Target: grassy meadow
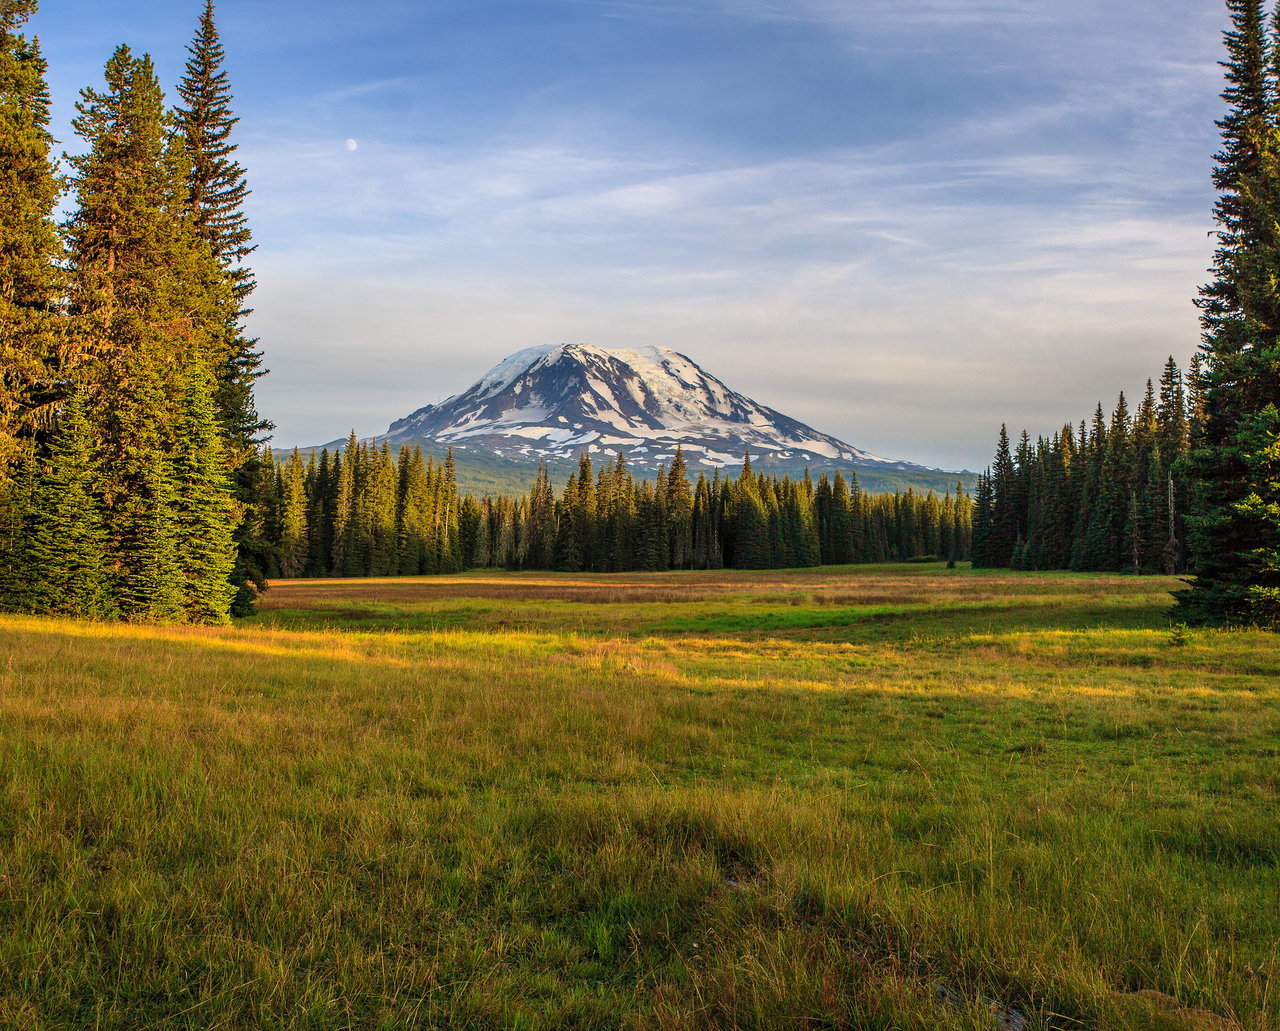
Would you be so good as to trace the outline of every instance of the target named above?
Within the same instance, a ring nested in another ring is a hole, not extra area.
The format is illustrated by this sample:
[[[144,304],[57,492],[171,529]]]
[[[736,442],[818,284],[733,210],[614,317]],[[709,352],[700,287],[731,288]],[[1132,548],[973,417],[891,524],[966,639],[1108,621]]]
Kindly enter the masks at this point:
[[[1259,633],[1186,631],[1168,623],[1170,579],[992,572],[911,564],[794,571],[611,575],[469,574],[450,578],[279,582],[258,617],[226,629],[130,627],[0,616],[0,1028],[40,1029],[803,1029],[1269,1031],[1280,1028],[1280,638]]]

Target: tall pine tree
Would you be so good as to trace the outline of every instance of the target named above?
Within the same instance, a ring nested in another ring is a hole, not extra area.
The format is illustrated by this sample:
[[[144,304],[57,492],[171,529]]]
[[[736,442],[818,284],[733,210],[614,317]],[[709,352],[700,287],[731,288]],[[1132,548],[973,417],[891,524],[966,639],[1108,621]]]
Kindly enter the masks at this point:
[[[53,212],[61,191],[51,156],[50,113],[44,63],[37,40],[29,40],[18,31],[36,9],[36,0],[0,0],[0,485],[5,481],[7,465],[19,448],[17,437],[39,424],[48,425],[56,402],[65,392],[60,373],[61,322],[55,310],[62,288],[59,261],[62,251]]]
[[[187,203],[196,231],[230,279],[232,303],[224,309],[220,327],[226,347],[216,368],[218,410],[230,451],[237,497],[246,509],[261,503],[254,490],[260,481],[258,448],[274,425],[258,413],[254,396],[255,381],[263,375],[262,354],[244,329],[247,299],[257,284],[245,260],[255,250],[243,206],[249,192],[243,167],[235,160],[236,145],[231,138],[238,119],[231,112],[232,95],[225,67],[225,54],[215,22],[213,0],[206,0],[195,38],[188,48],[189,59],[178,90],[182,104],[177,111],[177,131],[188,154]],[[261,572],[272,564],[264,541],[252,535],[253,520],[245,520],[237,534],[237,560],[232,579],[238,588],[234,610],[239,616],[252,612],[254,592],[266,586]]]
[[[1178,599],[1180,611],[1190,620],[1203,623],[1280,625],[1280,289],[1280,91],[1277,86],[1277,34],[1274,20],[1268,32],[1261,0],[1227,0],[1232,26],[1225,35],[1227,115],[1218,123],[1224,142],[1212,180],[1220,195],[1214,211],[1219,228],[1212,282],[1200,290],[1203,368],[1197,384],[1203,408],[1188,461],[1194,478],[1193,509],[1188,521],[1194,580]]]

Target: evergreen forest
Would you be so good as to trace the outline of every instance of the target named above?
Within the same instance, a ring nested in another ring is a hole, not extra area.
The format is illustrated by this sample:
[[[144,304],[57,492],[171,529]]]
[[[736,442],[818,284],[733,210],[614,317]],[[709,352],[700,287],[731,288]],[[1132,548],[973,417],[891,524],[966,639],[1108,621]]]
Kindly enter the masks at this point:
[[[975,494],[974,565],[1038,569],[1119,570],[1189,574],[1174,611],[1189,623],[1280,628],[1280,278],[1280,11],[1267,14],[1263,0],[1228,0],[1224,98],[1229,111],[1218,123],[1223,141],[1212,180],[1220,195],[1215,207],[1216,247],[1210,281],[1199,292],[1202,340],[1185,384],[1173,359],[1165,366],[1157,399],[1151,385],[1133,417],[1122,394],[1108,422],[1099,406],[1091,422],[1031,444],[1025,431],[1014,452],[1002,427],[993,467],[981,478]]]
[[[975,567],[1178,574],[1187,569],[1187,518],[1190,490],[1186,460],[1193,425],[1202,417],[1198,392],[1187,395],[1181,371],[1171,356],[1161,376],[1158,393],[1149,380],[1142,400],[1133,416],[1122,392],[1109,418],[1099,403],[1091,421],[1064,425],[1057,433],[1032,443],[1026,430],[1012,448],[1006,427],[1001,427],[993,466],[979,478],[974,503],[972,557]],[[1200,381],[1199,361],[1192,367],[1192,383]]]
[[[38,42],[20,31],[37,8],[37,0],[0,0],[0,605],[9,610],[131,620],[218,623],[251,610],[254,594],[265,585],[262,542],[249,536],[260,443],[270,426],[256,411],[253,393],[262,357],[243,326],[254,278],[245,261],[253,248],[243,209],[247,186],[231,137],[236,122],[211,0],[205,4],[173,107],[167,103],[150,57],[120,46],[106,63],[102,83],[82,90],[73,126],[80,145],[64,166],[52,152],[47,67]],[[66,199],[71,213],[59,222],[57,214]]]
[[[783,568],[852,563],[969,558],[972,503],[960,485],[940,498],[933,493],[870,494],[859,489],[856,476],[778,478],[755,473],[748,458],[739,475],[690,478],[680,450],[654,481],[634,479],[622,453],[596,470],[586,454],[558,497],[543,465],[529,494],[521,497],[458,497],[452,453],[441,463],[408,445],[393,456],[389,445],[357,440],[353,432],[342,452],[312,454],[305,461],[297,450],[277,464],[264,452],[254,537],[270,542],[269,575],[288,577],[420,575],[483,568],[600,572],[657,571],[672,569]]]

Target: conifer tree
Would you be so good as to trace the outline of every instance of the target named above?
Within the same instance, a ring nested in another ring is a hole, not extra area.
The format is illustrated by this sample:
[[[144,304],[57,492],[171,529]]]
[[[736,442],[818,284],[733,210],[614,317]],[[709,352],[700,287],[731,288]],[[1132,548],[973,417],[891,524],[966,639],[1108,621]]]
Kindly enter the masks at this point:
[[[1002,424],[992,473],[994,498],[990,544],[992,551],[992,565],[1007,566],[1011,563],[1014,549],[1022,534],[1020,512],[1017,503],[1017,471],[1010,448],[1007,428]]]
[[[736,568],[768,568],[771,562],[768,515],[747,455],[744,459],[743,469],[734,485],[732,496],[732,565]]]
[[[461,501],[459,510],[460,545],[463,568],[476,568],[480,566],[479,553],[480,505],[473,496],[469,495]]]
[[[693,544],[692,535],[693,492],[688,480],[687,465],[682,448],[678,445],[669,471],[666,478],[665,502],[669,529],[669,567],[676,569],[691,568]]]
[[[228,296],[226,284],[208,250],[194,235],[183,204],[186,156],[170,139],[162,95],[149,57],[135,58],[122,46],[105,66],[105,91],[83,90],[74,126],[89,152],[71,160],[78,206],[68,224],[70,297],[82,373],[102,454],[102,488],[110,547],[115,558],[120,611],[130,619],[177,620],[186,614],[186,585],[174,522],[176,487],[169,457],[184,432],[184,378],[212,368],[219,354],[218,315]],[[233,526],[234,512],[222,515]]]
[[[335,478],[333,524],[333,540],[330,565],[333,576],[348,576],[349,563],[354,563],[354,559],[348,557],[351,551],[356,501],[355,467],[358,448],[354,428],[349,435],[345,451],[335,457],[339,467]]]
[[[578,474],[570,474],[558,507],[558,525],[555,548],[554,568],[559,571],[570,572],[580,572],[583,568],[583,556],[579,528],[582,519],[579,509],[579,497]]]
[[[18,611],[107,619],[114,615],[102,506],[96,491],[98,472],[93,453],[90,428],[81,398],[73,395],[66,403],[51,440],[46,460],[30,458],[26,465],[16,536],[7,563],[0,564],[0,606]]]
[[[438,562],[438,570],[443,573],[458,573],[465,568],[463,561],[457,499],[457,470],[452,448],[447,451],[436,509],[442,530]],[[417,457],[420,463],[421,457],[420,450]]]
[[[655,571],[662,568],[660,556],[666,545],[665,535],[660,527],[657,515],[658,505],[652,483],[645,479],[638,489],[635,502],[636,518],[636,538],[633,561],[633,568],[642,571]]]
[[[135,58],[122,45],[106,64],[106,90],[84,89],[73,127],[89,145],[88,153],[71,159],[78,206],[67,226],[70,254],[70,296],[77,319],[77,338],[97,367],[99,385],[127,379],[120,363],[144,363],[156,370],[166,395],[176,400],[182,375],[194,364],[214,369],[226,351],[220,323],[230,298],[230,287],[207,246],[196,236],[184,204],[187,161],[184,149],[169,136],[170,122],[150,57]],[[163,406],[158,416],[177,406]]]
[[[308,464],[307,490],[308,494],[308,512],[307,519],[309,535],[308,559],[305,575],[316,577],[328,575],[329,562],[332,546],[332,489],[330,456],[327,449],[322,449],[318,459],[312,454]]]
[[[188,48],[189,58],[178,91],[183,105],[177,110],[178,130],[188,152],[187,201],[196,230],[231,279],[233,302],[223,327],[229,346],[217,370],[219,410],[231,444],[243,459],[271,424],[258,415],[253,395],[254,382],[262,375],[262,354],[254,349],[256,341],[246,339],[241,322],[246,312],[241,309],[256,285],[252,271],[243,262],[254,249],[243,205],[249,193],[244,169],[235,159],[236,144],[230,138],[239,119],[231,113],[232,96],[225,67],[225,54],[215,22],[213,0],[206,0],[195,38]]]
[[[578,493],[573,508],[576,521],[575,534],[581,553],[581,568],[590,572],[601,569],[597,514],[596,478],[590,458],[585,452],[579,457],[578,482]]]
[[[480,508],[476,537],[474,566],[481,568],[491,568],[494,564],[493,508],[487,498]]]
[[[301,576],[306,568],[310,550],[310,536],[308,524],[309,507],[306,489],[306,470],[299,451],[295,446],[283,471],[283,488],[281,502],[280,568],[282,576],[292,579]]]
[[[716,568],[715,561],[721,552],[717,531],[719,519],[714,510],[712,489],[704,473],[700,472],[694,490],[693,503],[691,515],[692,527],[692,569],[707,569]]]
[[[524,568],[547,569],[553,565],[557,529],[554,497],[550,483],[549,472],[545,464],[540,462],[536,479],[530,496],[525,530],[526,542],[522,563]]]
[[[1193,513],[1187,518],[1195,578],[1177,601],[1185,618],[1202,623],[1280,625],[1280,298],[1274,286],[1280,269],[1280,91],[1277,87],[1275,31],[1269,39],[1260,0],[1227,0],[1232,27],[1226,34],[1226,116],[1218,123],[1224,142],[1212,180],[1220,195],[1214,213],[1219,227],[1212,282],[1200,290],[1203,368],[1195,383],[1203,404],[1189,460],[1194,482]]]
[[[182,105],[177,109],[175,132],[188,157],[185,202],[196,234],[207,246],[230,286],[228,302],[221,307],[218,329],[222,344],[215,369],[218,411],[228,445],[237,498],[246,509],[259,503],[252,491],[261,480],[257,447],[274,426],[257,412],[253,386],[263,374],[262,355],[244,329],[247,299],[255,286],[254,274],[244,262],[254,248],[243,207],[249,192],[244,170],[235,159],[236,146],[231,137],[238,120],[231,112],[232,96],[224,67],[225,55],[216,26],[213,0],[206,0],[195,37],[187,49],[189,57],[178,90]],[[252,612],[255,589],[264,589],[265,581],[254,573],[272,565],[262,541],[251,534],[252,521],[244,522],[237,534],[237,562],[231,578],[237,586],[237,615]]]
[[[233,498],[224,445],[214,406],[212,375],[204,370],[191,370],[188,375],[171,454],[174,479],[173,518],[177,561],[183,580],[183,603],[188,621],[199,623],[227,623],[236,591],[229,578],[235,559]],[[301,461],[296,464],[301,475]],[[305,557],[305,540],[301,552]]]
[[[364,571],[371,576],[386,576],[398,570],[397,539],[397,488],[399,479],[395,461],[391,455],[389,443],[384,441],[381,448],[369,450],[368,473],[365,485],[365,504],[360,508],[366,513],[365,520],[368,530],[368,557]]]
[[[1171,355],[1161,375],[1157,408],[1157,436],[1160,462],[1159,479],[1163,502],[1161,554],[1158,569],[1167,574],[1182,573],[1185,568],[1185,517],[1190,504],[1189,486],[1180,471],[1184,468],[1189,439],[1189,422],[1182,373]]]
[[[166,400],[155,378],[137,377],[102,420],[105,439],[119,443],[108,452],[102,465],[102,487],[105,499],[109,554],[114,557],[114,592],[120,612],[128,620],[150,622],[178,622],[186,618],[185,576],[179,561],[179,543],[174,517],[177,499],[174,471],[166,453],[169,448],[159,433],[154,413]]]
[[[974,502],[971,554],[972,567],[976,569],[994,567],[996,563],[992,539],[994,535],[994,494],[992,477],[989,469],[978,476],[977,487]]]
[[[19,450],[17,435],[29,432],[35,423],[47,425],[55,403],[61,396],[61,322],[55,309],[62,290],[60,266],[61,246],[52,213],[62,190],[50,154],[50,102],[45,80],[46,66],[36,39],[28,40],[19,30],[37,7],[36,0],[0,0],[0,485],[5,480],[7,467]]]

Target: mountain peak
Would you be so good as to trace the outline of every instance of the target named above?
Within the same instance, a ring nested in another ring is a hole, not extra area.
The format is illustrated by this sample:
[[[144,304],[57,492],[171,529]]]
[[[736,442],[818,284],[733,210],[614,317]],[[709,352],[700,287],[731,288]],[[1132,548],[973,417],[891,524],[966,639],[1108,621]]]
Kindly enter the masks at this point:
[[[524,349],[503,360],[467,390],[393,423],[384,439],[403,442],[414,440],[489,452],[505,458],[530,461],[573,458],[583,451],[601,459],[624,451],[632,464],[644,469],[670,462],[677,444],[683,447],[691,468],[712,468],[741,464],[743,454],[750,451],[753,461],[787,465],[848,463],[898,469],[921,468],[876,457],[762,405],[734,391],[687,356],[667,347],[609,348],[583,343],[564,343]]]

